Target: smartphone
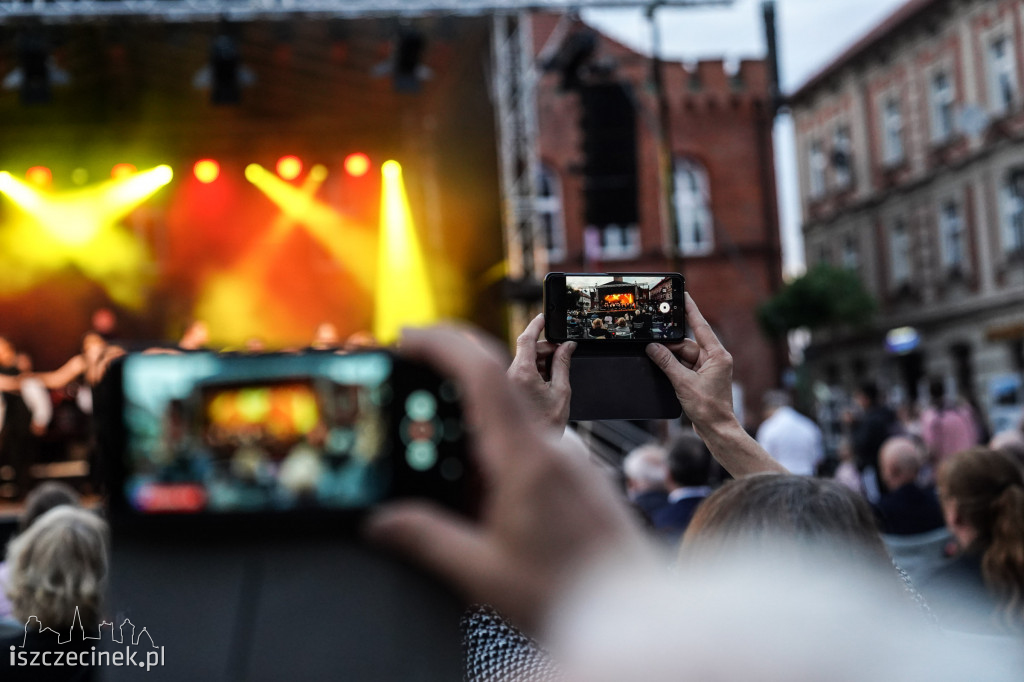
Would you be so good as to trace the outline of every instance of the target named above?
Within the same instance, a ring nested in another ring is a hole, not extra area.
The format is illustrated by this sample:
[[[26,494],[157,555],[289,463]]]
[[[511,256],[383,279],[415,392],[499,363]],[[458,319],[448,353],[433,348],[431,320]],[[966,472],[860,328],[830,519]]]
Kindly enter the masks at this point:
[[[252,355],[201,353],[173,355],[129,355],[110,368],[100,392],[99,430],[109,469],[107,477],[112,520],[133,522],[160,517],[218,519],[350,516],[381,502],[400,497],[424,497],[454,509],[468,510],[470,469],[457,387],[429,368],[382,350],[343,355],[330,352]]]
[[[544,283],[545,333],[548,340],[558,342],[570,340],[588,343],[613,344],[681,341],[685,335],[684,280],[679,273],[548,273]]]

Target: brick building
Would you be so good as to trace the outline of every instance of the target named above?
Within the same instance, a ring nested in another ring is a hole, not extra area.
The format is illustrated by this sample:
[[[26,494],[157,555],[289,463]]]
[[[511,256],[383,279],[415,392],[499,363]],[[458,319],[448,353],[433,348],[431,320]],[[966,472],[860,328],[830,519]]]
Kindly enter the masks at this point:
[[[894,399],[919,398],[927,377],[944,377],[948,388],[979,401],[986,412],[1020,400],[1018,383],[1024,368],[1024,166],[1024,0],[911,0],[799,89],[791,98],[796,129],[807,265],[826,262],[856,270],[879,303],[880,313],[870,330],[817,335],[809,352],[816,375],[830,384],[848,387],[863,379],[878,380]],[[886,349],[886,332],[907,326],[917,330],[906,347]]]
[[[690,67],[677,63],[663,64],[664,86],[670,114],[670,142],[675,169],[677,234],[669,234],[660,159],[658,102],[651,86],[651,60],[602,35],[589,61],[606,73],[605,80],[625,85],[636,107],[638,220],[630,225],[587,225],[585,215],[580,93],[562,89],[560,73],[546,73],[539,82],[538,101],[542,173],[540,210],[547,239],[551,271],[682,271],[687,287],[735,359],[734,379],[744,398],[746,422],[757,425],[761,394],[778,385],[783,356],[760,332],[755,315],[756,306],[774,293],[782,282],[772,138],[773,116],[767,63],[760,60],[743,60],[733,72],[721,61],[702,61]],[[535,20],[534,34],[538,52],[549,41],[560,17],[541,13]],[[585,28],[577,23],[569,33]]]

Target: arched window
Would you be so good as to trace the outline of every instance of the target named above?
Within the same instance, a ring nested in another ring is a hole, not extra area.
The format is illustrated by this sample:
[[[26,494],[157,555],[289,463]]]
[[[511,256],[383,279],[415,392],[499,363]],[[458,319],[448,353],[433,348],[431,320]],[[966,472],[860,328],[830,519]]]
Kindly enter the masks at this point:
[[[701,164],[691,159],[676,159],[675,168],[675,205],[678,229],[678,241],[681,252],[685,255],[702,255],[710,253],[714,246],[713,222],[710,207],[710,196],[707,172]]]
[[[546,165],[541,165],[537,185],[537,191],[535,207],[540,223],[541,235],[548,252],[548,261],[553,262],[559,262],[563,260],[565,253],[565,237],[563,213],[562,193],[560,179],[555,171]]]

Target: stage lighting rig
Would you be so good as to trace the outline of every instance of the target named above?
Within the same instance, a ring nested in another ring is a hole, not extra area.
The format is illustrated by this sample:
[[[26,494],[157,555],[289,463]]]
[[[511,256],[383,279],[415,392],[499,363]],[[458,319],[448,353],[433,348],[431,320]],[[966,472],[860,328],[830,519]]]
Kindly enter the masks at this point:
[[[52,99],[52,85],[66,85],[70,80],[68,74],[55,66],[49,52],[49,45],[44,37],[36,33],[23,33],[18,38],[16,50],[18,66],[6,75],[1,83],[6,90],[19,90],[21,104],[31,105],[49,103]]]
[[[209,63],[198,71],[193,80],[193,85],[198,89],[209,89],[211,105],[235,105],[241,103],[243,89],[254,84],[256,80],[254,73],[243,64],[237,38],[226,29],[222,29],[213,39],[210,46]]]

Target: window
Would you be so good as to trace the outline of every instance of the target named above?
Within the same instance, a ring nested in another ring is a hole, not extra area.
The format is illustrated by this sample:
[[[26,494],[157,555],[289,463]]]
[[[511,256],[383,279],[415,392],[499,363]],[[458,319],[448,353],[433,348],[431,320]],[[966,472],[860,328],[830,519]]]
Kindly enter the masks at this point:
[[[988,85],[990,106],[993,112],[1000,114],[1006,113],[1012,106],[1016,95],[1016,71],[1014,63],[1014,56],[1011,43],[1008,37],[1004,35],[994,39],[989,43],[988,58]]]
[[[843,189],[848,188],[852,180],[851,157],[851,144],[849,127],[841,126],[836,128],[833,138],[832,158],[835,182],[837,188]]]
[[[855,237],[852,233],[846,235],[843,244],[841,259],[841,263],[843,268],[854,271],[858,270],[860,265],[859,258],[859,249]]]
[[[1002,232],[1003,250],[1007,253],[1024,253],[1024,167],[1010,170],[1007,174],[1002,189],[1003,208],[1002,223]]]
[[[941,208],[939,224],[941,237],[942,265],[949,269],[958,268],[964,263],[964,247],[963,222],[958,204],[951,200],[944,203]]]
[[[895,165],[902,161],[904,157],[902,134],[902,119],[899,101],[896,96],[891,96],[883,103],[883,160],[886,165]]]
[[[707,174],[704,168],[698,163],[691,160],[683,159],[676,162],[675,172],[676,214],[679,233],[678,240],[680,250],[687,255],[700,255],[709,253],[713,249],[714,241],[712,216],[710,210],[710,199]]]
[[[561,186],[559,178],[555,172],[550,167],[542,165],[539,173],[535,206],[539,221],[542,239],[547,249],[549,262],[559,262],[565,257],[565,238]]]
[[[815,198],[822,196],[825,192],[825,180],[826,160],[823,148],[820,141],[813,141],[810,146],[809,161],[810,197]]]
[[[938,143],[945,142],[954,133],[954,96],[953,87],[949,75],[945,72],[937,72],[932,77],[930,87],[931,123],[931,132],[932,140]]]
[[[598,260],[605,259],[610,260],[625,259],[637,256],[640,252],[639,228],[635,225],[630,225],[625,227],[614,224],[601,227],[590,226],[586,229],[585,238],[585,248],[587,260]]]
[[[909,282],[911,273],[911,241],[907,223],[903,218],[899,218],[894,223],[890,234],[891,276],[892,283],[898,286]]]

